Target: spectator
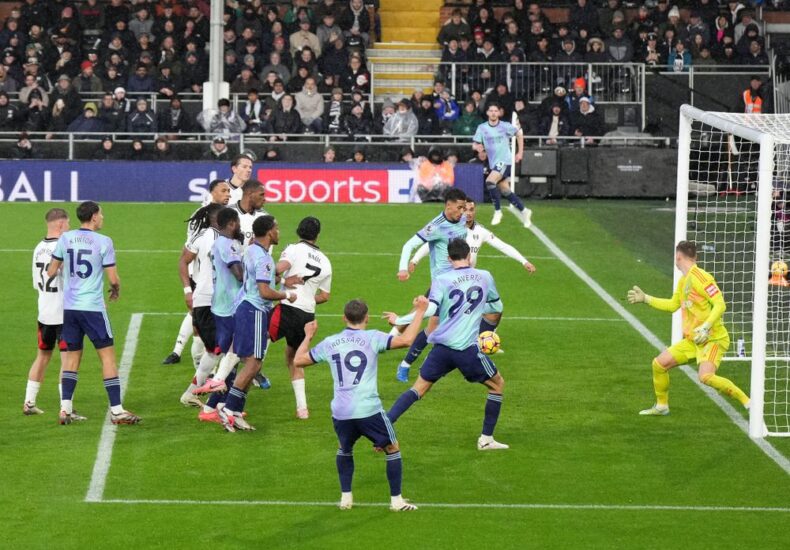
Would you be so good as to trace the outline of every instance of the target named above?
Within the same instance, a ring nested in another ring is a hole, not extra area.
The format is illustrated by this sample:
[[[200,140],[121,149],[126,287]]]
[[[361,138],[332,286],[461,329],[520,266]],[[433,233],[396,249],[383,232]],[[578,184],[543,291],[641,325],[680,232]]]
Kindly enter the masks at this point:
[[[514,106],[515,99],[512,93],[509,91],[506,83],[504,81],[497,83],[495,90],[490,94],[486,98],[484,110],[487,111],[489,103],[497,103],[501,108],[504,111],[501,117],[505,120],[510,120],[510,119]]]
[[[451,40],[455,40],[457,42],[463,36],[469,37],[472,33],[470,25],[463,18],[461,10],[457,8],[452,11],[451,16],[443,25],[436,40],[444,46],[448,45]]]
[[[733,44],[728,44],[724,46],[721,56],[717,59],[717,63],[727,65],[735,65],[740,64],[741,61],[736,52]]]
[[[212,141],[208,149],[201,156],[202,160],[223,161],[223,162],[231,160],[231,156],[225,140],[223,136],[215,136]]]
[[[587,45],[587,50],[584,57],[585,63],[603,63],[608,61],[608,54],[606,51],[604,42],[601,38],[593,37],[588,40]]]
[[[748,54],[742,57],[742,63],[746,65],[769,65],[770,61],[766,53],[763,51],[761,42],[755,39],[750,42]]]
[[[36,159],[42,158],[39,152],[35,149],[26,132],[22,132],[19,137],[17,142],[12,152],[12,158],[21,160]]]
[[[157,113],[158,119],[157,127],[159,132],[167,135],[169,140],[176,139],[176,134],[193,132],[194,122],[190,114],[183,109],[181,99],[177,96],[172,96],[169,102],[169,106],[163,109]]]
[[[540,119],[550,114],[554,104],[560,104],[564,116],[568,116],[569,104],[567,96],[567,90],[561,85],[554,88],[552,95],[544,99],[538,107]]]
[[[734,27],[739,23],[740,17],[740,12],[745,9],[745,6],[736,0],[731,0],[727,2],[727,14],[729,18],[731,26]]]
[[[266,104],[267,108],[273,112],[275,111],[281,99],[285,94],[285,90],[282,79],[278,78],[274,80],[273,87],[272,91],[269,96],[264,99],[264,103]]]
[[[113,94],[116,104],[119,110],[120,110],[124,117],[131,113],[134,109],[133,101],[126,96],[126,90],[122,87],[118,87],[114,90]]]
[[[594,30],[598,28],[598,16],[593,3],[587,0],[577,0],[576,5],[570,8],[569,21],[571,28],[577,30],[583,27]]]
[[[528,58],[528,62],[543,63],[549,63],[553,62],[553,55],[549,48],[549,40],[547,36],[541,35],[535,43],[535,47],[531,52]]]
[[[414,160],[415,155],[413,150],[409,147],[404,147],[399,153],[398,162],[407,164],[411,165]]]
[[[317,93],[317,86],[314,77],[308,77],[305,81],[304,87],[295,95],[296,105],[296,109],[300,116],[302,122],[307,128],[308,133],[321,133],[323,129],[323,123],[322,118],[324,111],[324,101],[320,94]]]
[[[610,61],[615,62],[624,63],[631,62],[633,58],[633,43],[625,35],[623,26],[618,26],[614,28],[611,38],[606,43],[606,50],[609,56]],[[609,0],[610,4],[614,0]]]
[[[238,60],[236,52],[232,49],[226,49],[224,55],[224,80],[227,82],[233,82],[240,72],[240,64]]]
[[[336,21],[335,14],[328,12],[323,14],[321,19],[322,23],[317,28],[316,34],[320,47],[319,52],[325,52],[337,39],[342,37],[342,30]]]
[[[281,98],[277,107],[274,111],[272,118],[273,131],[278,134],[299,134],[303,133],[304,129],[300,116],[294,107],[294,97],[288,94],[284,94]],[[280,138],[285,140],[284,136]]]
[[[55,133],[61,133],[66,131],[70,121],[66,115],[66,106],[64,101],[60,98],[53,101],[51,110],[48,117],[43,120],[46,121],[47,139],[51,139],[55,137]],[[25,129],[28,130],[27,126]]]
[[[275,51],[270,53],[269,62],[261,71],[261,75],[266,75],[272,71],[276,72],[283,84],[287,83],[291,76],[290,70],[282,61],[281,54]]]
[[[295,60],[294,63],[297,68],[304,66],[308,69],[310,75],[317,77],[318,73],[318,63],[315,57],[315,54],[310,47],[303,47],[298,56]]]
[[[451,163],[446,160],[441,150],[437,147],[432,147],[429,151],[427,157],[420,157],[417,162],[416,175],[416,184],[413,191],[419,198],[421,202],[438,202],[444,200],[444,194],[454,183],[454,169]]]
[[[374,132],[378,135],[383,135],[384,129],[388,120],[394,116],[395,112],[395,107],[393,102],[389,99],[385,99],[382,104],[381,112],[374,124]]]
[[[116,104],[112,93],[105,93],[102,98],[101,105],[98,112],[98,118],[102,123],[106,132],[115,133],[119,133],[125,131],[126,113],[122,113]]]
[[[101,81],[94,73],[94,68],[90,61],[82,61],[80,75],[75,78],[72,84],[77,92],[84,94],[94,92],[99,92],[103,90],[103,86]]]
[[[309,20],[300,20],[299,23],[298,31],[290,35],[289,40],[291,56],[295,57],[304,47],[309,47],[318,56],[320,56],[322,51],[321,44],[316,34],[312,33],[310,30],[311,26]]]
[[[157,122],[155,114],[149,109],[147,99],[140,98],[136,100],[135,110],[128,115],[126,127],[127,131],[135,133],[143,133],[152,136],[157,132]]]
[[[514,108],[514,112],[518,118],[518,122],[525,135],[535,135],[539,134],[538,123],[534,116],[534,113],[530,110],[526,101],[522,99],[515,100]]]
[[[146,161],[150,160],[150,156],[146,148],[144,143],[141,138],[134,138],[131,144],[130,149],[126,158],[131,161]]]
[[[242,119],[246,125],[246,132],[252,134],[271,133],[272,129],[267,117],[265,104],[260,99],[257,89],[250,89],[247,93],[247,100],[244,104],[240,113]]]
[[[235,34],[241,36],[245,29],[250,29],[255,39],[260,39],[263,34],[263,27],[261,22],[256,14],[255,9],[251,4],[247,4],[243,10],[240,17],[236,20],[235,27]]]
[[[17,107],[10,103],[8,95],[6,91],[0,91],[0,131],[5,132],[17,130],[22,117],[21,113]]]
[[[208,78],[208,73],[204,65],[200,60],[198,54],[194,52],[186,53],[186,62],[181,72],[182,82],[182,90],[194,93],[202,93],[202,88],[203,84]]]
[[[175,154],[167,138],[163,136],[160,136],[155,140],[152,160],[159,161],[171,161],[176,160]]]
[[[372,122],[368,117],[364,116],[364,109],[362,105],[358,103],[353,103],[349,113],[343,118],[343,131],[352,141],[360,141],[367,140],[369,135],[373,133],[373,126]]]
[[[680,12],[677,6],[673,6],[669,11],[667,15],[667,21],[659,25],[659,32],[665,33],[667,29],[672,29],[675,37],[680,37],[682,30],[685,34],[685,29],[680,20]]]
[[[690,52],[686,48],[685,43],[681,40],[677,40],[673,49],[670,53],[667,63],[667,70],[674,72],[687,72],[692,63],[692,57]]]
[[[320,71],[325,75],[332,75],[335,79],[335,83],[340,84],[340,76],[344,73],[349,60],[349,55],[344,46],[344,38],[338,37],[333,43],[329,50],[327,50],[319,61]]]
[[[564,112],[560,103],[554,102],[551,107],[551,111],[542,118],[540,126],[540,134],[547,137],[546,144],[551,145],[558,145],[558,137],[568,136],[570,132],[570,123],[567,116]]]
[[[232,109],[230,101],[225,98],[221,98],[217,104],[217,109],[207,109],[198,114],[197,121],[203,128],[207,132],[211,134],[220,134],[225,135],[242,133],[245,129],[246,125],[240,116]]]
[[[347,162],[358,163],[364,163],[368,162],[365,150],[361,147],[356,147],[353,152],[353,156],[349,159],[347,159]]]
[[[572,119],[574,113],[580,111],[580,101],[584,98],[586,98],[592,102],[593,101],[587,92],[587,82],[582,76],[573,81],[573,92],[567,97],[566,101],[569,107]]]
[[[13,93],[18,90],[18,84],[16,80],[10,75],[4,65],[0,64],[0,92]]]
[[[348,114],[343,102],[343,90],[337,87],[332,90],[331,95],[324,110],[324,119],[323,126],[327,134],[336,135],[343,133],[343,119]]]
[[[452,132],[454,136],[471,136],[475,134],[477,128],[483,121],[473,101],[467,100],[464,105],[463,111],[458,119],[453,123]]]
[[[255,75],[252,69],[246,65],[241,68],[240,73],[233,82],[230,87],[230,94],[247,94],[252,89],[256,90],[261,88],[262,84]]]
[[[34,89],[29,94],[27,103],[23,103],[21,110],[21,116],[22,120],[21,129],[32,132],[42,131],[48,128],[49,120],[49,112],[42,98],[42,91],[39,89]]]
[[[764,89],[761,77],[757,75],[753,75],[750,79],[750,83],[749,88],[742,92],[739,103],[739,112],[748,114],[771,113],[770,102],[770,94]]]
[[[282,160],[281,156],[279,152],[276,148],[269,146],[265,151],[263,157],[263,162],[278,162]]]
[[[472,34],[483,33],[483,38],[495,40],[499,35],[499,26],[494,17],[491,16],[492,12],[491,8],[487,7],[481,7],[478,12],[478,15],[476,19],[470,23]]]
[[[747,29],[753,25],[757,32],[757,36],[762,36],[762,31],[760,21],[754,19],[752,11],[744,11],[741,15],[741,19],[739,23],[734,26],[734,40],[737,44],[745,33]]]
[[[351,54],[348,65],[341,75],[340,80],[341,86],[345,93],[350,93],[354,90],[359,90],[369,94],[370,90],[370,75],[363,63],[361,56],[357,54]]]
[[[666,65],[666,61],[661,54],[661,52],[658,47],[657,35],[654,33],[648,33],[645,45],[644,43],[636,53],[635,61],[644,63],[650,67],[658,67],[662,68]]]
[[[579,102],[579,110],[571,113],[571,126],[573,130],[573,134],[578,137],[585,137],[584,143],[587,145],[593,145],[597,142],[591,136],[602,136],[604,133],[604,124],[600,114],[596,109],[588,97],[582,97]]]
[[[712,56],[711,49],[707,46],[703,46],[699,52],[699,56],[693,59],[693,64],[697,66],[704,65],[716,65],[716,60]]]
[[[167,99],[175,97],[182,87],[179,77],[174,74],[173,68],[170,62],[164,61],[159,66],[159,75],[155,83],[155,88],[161,97]]]
[[[106,130],[101,121],[97,116],[98,109],[94,102],[87,102],[84,107],[83,114],[79,116],[68,125],[67,131],[71,133],[100,133]],[[90,136],[81,136],[85,138],[90,139]]]
[[[638,9],[636,16],[630,23],[630,32],[632,36],[637,35],[641,29],[645,29],[649,33],[653,31],[656,25],[652,19],[649,7],[645,4],[641,4]]]
[[[323,20],[324,16],[328,13],[334,16],[335,21],[338,21],[344,8],[339,3],[334,0],[323,0],[317,3],[314,12],[314,16],[316,20]]]
[[[699,11],[694,10],[690,14],[689,24],[686,26],[684,39],[693,42],[695,36],[702,36],[702,43],[706,45],[709,44],[711,39],[709,26],[702,19]]]
[[[324,150],[322,158],[323,163],[336,163],[336,152],[333,146],[329,146]]]
[[[419,128],[419,122],[416,116],[412,110],[412,106],[409,100],[404,98],[397,104],[397,110],[393,116],[388,120],[383,129],[384,135],[390,136],[404,141],[413,136],[417,135]],[[429,104],[431,99],[428,99]]]
[[[370,20],[369,15],[363,3],[363,0],[350,0],[349,4],[345,10],[341,14],[338,24],[343,31],[346,38],[353,37],[361,37],[366,47],[370,45]]]
[[[64,74],[59,77],[56,85],[50,95],[50,101],[53,102],[58,99],[62,99],[64,103],[64,115],[68,123],[79,115],[82,103],[79,95],[71,84],[70,78]]]
[[[23,104],[29,103],[30,94],[35,90],[38,94],[39,99],[44,107],[48,107],[49,103],[49,96],[44,90],[40,88],[39,83],[33,74],[27,74],[25,77],[25,86],[19,90],[19,101]]]
[[[576,51],[576,42],[572,37],[568,36],[562,42],[561,51],[555,55],[554,61],[560,63],[580,63],[584,61],[582,54]]]
[[[738,41],[736,41],[736,49],[739,55],[745,57],[748,55],[752,41],[757,41],[762,46],[763,42],[758,33],[758,29],[756,25],[753,24],[746,28],[744,33]]]
[[[142,34],[146,34],[151,35],[154,23],[154,20],[149,15],[148,9],[145,7],[141,7],[136,13],[134,18],[129,21],[129,30],[134,34],[135,39],[139,39]]]
[[[722,15],[716,18],[714,31],[712,37],[712,42],[714,49],[718,47],[723,49],[725,37],[729,37],[732,42],[734,42],[734,37],[733,32],[726,17]]]
[[[618,0],[606,0],[603,7],[598,10],[598,19],[597,28],[606,35],[611,35],[613,30],[613,18],[615,13],[621,10],[620,1]]]
[[[415,112],[418,122],[418,135],[423,136],[429,136],[439,134],[439,122],[430,96],[426,96],[421,99],[421,107]]]
[[[134,74],[130,75],[127,81],[126,90],[129,95],[132,96],[153,92],[155,91],[154,82],[148,72],[148,67],[142,63],[137,65]]]
[[[286,87],[286,91],[292,94],[296,94],[298,92],[302,90],[306,81],[310,76],[309,70],[306,66],[300,65],[297,69],[295,74],[290,80]]]
[[[120,152],[116,148],[112,136],[106,134],[102,139],[100,148],[93,153],[92,158],[94,160],[117,160],[121,158]]]
[[[102,90],[113,90],[119,87],[125,86],[127,79],[119,71],[117,66],[110,64],[106,68],[101,79],[102,83]]]

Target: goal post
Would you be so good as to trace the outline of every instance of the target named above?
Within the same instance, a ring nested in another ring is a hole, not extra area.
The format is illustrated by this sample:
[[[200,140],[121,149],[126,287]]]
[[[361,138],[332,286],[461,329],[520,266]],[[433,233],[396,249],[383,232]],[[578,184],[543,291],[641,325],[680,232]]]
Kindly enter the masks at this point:
[[[749,435],[754,438],[769,436],[790,436],[790,289],[784,277],[773,279],[770,265],[790,260],[790,239],[786,250],[783,238],[777,236],[776,212],[786,190],[790,202],[790,116],[759,114],[708,113],[685,104],[680,110],[675,241],[690,240],[697,242],[699,265],[716,278],[728,304],[724,320],[732,342],[723,360],[738,362],[744,368],[750,366],[750,388]],[[673,318],[672,339],[682,339],[681,317],[679,311]],[[675,285],[681,275],[675,270]]]

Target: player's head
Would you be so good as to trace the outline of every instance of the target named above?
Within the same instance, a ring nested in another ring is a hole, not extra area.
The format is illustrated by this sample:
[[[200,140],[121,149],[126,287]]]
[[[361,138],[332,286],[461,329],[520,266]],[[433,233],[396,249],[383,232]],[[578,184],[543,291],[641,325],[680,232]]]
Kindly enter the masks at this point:
[[[466,202],[466,194],[460,189],[453,187],[448,190],[445,195],[445,203],[444,216],[451,222],[456,222],[460,220],[464,213]]]
[[[249,201],[249,207],[256,210],[261,208],[265,203],[265,189],[263,185],[259,180],[251,179],[244,183],[242,188],[243,198]]]
[[[218,179],[214,179],[209,185],[208,189],[212,199],[212,203],[223,205],[227,205],[230,198],[230,187],[226,180]]]
[[[47,235],[58,236],[69,229],[69,219],[68,214],[63,208],[53,208],[48,210],[45,216],[45,220],[47,225]]]
[[[90,225],[92,229],[101,229],[103,222],[103,216],[100,205],[93,201],[85,201],[78,206],[76,212],[78,220],[80,221],[82,225]]]
[[[344,311],[344,321],[350,326],[366,326],[368,321],[368,305],[362,300],[358,299],[354,299],[345,304]]]
[[[501,116],[502,108],[497,102],[491,102],[487,107],[486,112],[489,122],[495,122],[499,120]]]
[[[234,177],[238,181],[245,182],[251,179],[253,162],[247,155],[236,155],[231,162],[231,171]]]
[[[475,201],[468,197],[467,198],[465,206],[465,211],[467,222],[467,226],[471,227],[474,223],[476,215],[476,205]]]
[[[258,240],[266,239],[268,244],[275,245],[279,244],[279,227],[276,220],[273,216],[267,215],[256,218],[252,225],[253,233],[257,241]]]
[[[226,235],[232,238],[237,238],[241,235],[240,230],[240,222],[238,212],[231,208],[223,207],[218,213],[216,218],[217,228]]]
[[[321,228],[320,222],[316,217],[308,216],[300,221],[296,231],[298,237],[303,240],[311,242],[315,242],[320,234]]]
[[[689,266],[695,263],[697,258],[697,251],[696,244],[691,241],[682,241],[677,244],[675,260],[677,267],[682,270],[684,266]]]
[[[458,238],[451,240],[448,244],[448,256],[452,262],[461,262],[468,261],[470,253],[470,248],[468,244],[464,239]]]

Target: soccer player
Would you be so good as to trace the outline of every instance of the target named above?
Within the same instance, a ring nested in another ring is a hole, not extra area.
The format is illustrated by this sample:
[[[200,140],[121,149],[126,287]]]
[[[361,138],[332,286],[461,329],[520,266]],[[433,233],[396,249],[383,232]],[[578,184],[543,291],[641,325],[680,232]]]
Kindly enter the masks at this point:
[[[729,335],[721,319],[727,305],[714,278],[696,264],[697,252],[695,242],[682,241],[676,246],[675,265],[683,273],[671,299],[657,298],[646,294],[636,285],[626,294],[630,304],[644,303],[662,311],[674,312],[681,308],[684,339],[661,352],[652,362],[653,382],[657,402],[650,408],[640,411],[639,415],[654,416],[664,416],[669,414],[668,398],[669,380],[668,371],[677,366],[696,360],[698,367],[698,375],[701,382],[738,401],[748,410],[750,402],[749,397],[729,379],[717,375],[716,372],[730,344]]]
[[[275,263],[268,250],[279,242],[279,228],[274,217],[268,215],[256,219],[253,225],[254,240],[244,253],[244,275],[241,296],[242,301],[238,305],[233,316],[234,328],[233,340],[236,353],[243,361],[244,366],[237,375],[232,386],[229,390],[224,408],[217,409],[223,428],[230,432],[255,429],[243,417],[242,413],[246,399],[246,392],[254,377],[259,372],[267,348],[269,316],[275,300],[287,300],[292,303],[296,300],[297,296],[295,291],[282,292],[275,289],[276,279]]]
[[[265,201],[265,189],[262,183],[257,180],[251,179],[244,183],[240,200],[230,206],[238,212],[240,223],[240,228],[243,238],[242,244],[244,251],[251,244],[253,236],[253,223],[258,218],[269,214],[263,208]]]
[[[295,366],[293,361],[296,350],[304,339],[304,325],[315,319],[316,305],[327,302],[330,298],[332,275],[332,267],[329,260],[316,244],[321,228],[320,221],[314,217],[306,217],[300,221],[296,232],[301,241],[290,245],[283,250],[275,270],[285,278],[281,287],[282,290],[294,288],[298,299],[292,304],[280,303],[273,309],[269,324],[269,335],[272,342],[282,338],[286,341],[285,358],[289,371],[296,401],[296,416],[300,419],[307,419],[309,415],[305,386],[304,369]],[[298,276],[302,282],[291,287],[288,283],[291,276]]]
[[[414,386],[400,396],[389,411],[388,416],[393,423],[417,401],[422,398],[439,379],[457,368],[469,382],[481,383],[489,389],[486,402],[482,432],[477,442],[477,450],[491,450],[506,449],[510,447],[494,440],[493,433],[499,416],[503,398],[504,381],[491,360],[480,351],[477,344],[480,322],[487,305],[501,302],[493,278],[489,272],[470,267],[470,248],[464,239],[454,239],[448,246],[449,259],[452,264],[452,270],[441,274],[432,281],[429,300],[436,305],[438,316],[432,317],[429,326],[433,328],[427,341],[434,346],[420,369],[420,374]]]
[[[161,363],[165,365],[180,363],[182,353],[186,343],[194,332],[192,315],[188,312],[180,327],[173,350]],[[230,197],[230,188],[226,180],[215,179],[209,184],[209,192],[201,208],[210,204],[227,205]],[[187,221],[187,243],[191,240],[197,232],[203,230],[204,216],[205,212],[198,208]],[[200,357],[205,349],[204,345],[199,336],[194,338],[191,350],[192,357],[196,368],[200,361]],[[184,287],[184,294],[194,291],[194,282],[192,278],[192,264],[189,262],[189,281]]]
[[[515,167],[511,165],[511,157],[510,138],[515,135],[517,143],[517,150],[515,156],[515,162],[520,163],[523,157],[524,144],[523,131],[509,123],[500,120],[501,108],[497,103],[491,103],[487,108],[487,121],[479,125],[473,138],[473,149],[479,152],[482,148],[486,151],[491,171],[486,180],[486,187],[491,197],[495,211],[491,225],[498,225],[501,221],[502,217],[500,197],[504,197],[512,204],[508,207],[526,228],[531,225],[531,210],[526,209],[520,198],[511,190],[509,180],[514,171]]]
[[[114,302],[119,298],[120,283],[115,262],[115,254],[112,239],[97,232],[103,225],[103,213],[98,203],[87,200],[79,205],[76,214],[82,226],[78,229],[65,232],[59,238],[47,271],[47,277],[54,277],[63,265],[64,293],[64,311],[62,337],[68,347],[61,379],[62,391],[59,420],[61,425],[69,424],[74,420],[72,399],[77,383],[79,366],[82,358],[83,341],[86,334],[94,345],[101,362],[105,388],[108,394],[111,413],[110,417],[113,424],[138,424],[142,419],[123,408],[121,400],[121,389],[114,350],[114,341],[103,295],[103,281],[105,271],[110,283],[109,299]]]
[[[419,331],[422,317],[428,306],[428,301],[423,297],[414,298],[416,313],[404,334],[394,336],[375,330],[367,330],[369,318],[367,305],[361,300],[352,300],[344,306],[344,320],[346,327],[342,332],[328,337],[310,350],[310,343],[317,330],[317,323],[313,321],[304,326],[305,338],[298,348],[294,362],[298,367],[306,367],[321,362],[329,363],[334,383],[334,397],[331,406],[334,427],[339,443],[336,462],[341,488],[340,508],[345,510],[353,507],[352,483],[354,470],[353,446],[363,436],[386,453],[386,472],[390,487],[390,509],[394,511],[412,511],[418,508],[404,499],[401,493],[402,477],[402,460],[395,432],[383,408],[377,389],[377,356],[384,351],[409,346]]]
[[[231,162],[231,171],[232,175],[228,182],[230,186],[230,200],[228,204],[230,207],[240,201],[243,195],[243,185],[250,180],[252,176],[253,161],[248,155],[240,154],[233,158]]]
[[[58,273],[50,278],[46,272],[59,237],[69,229],[69,218],[67,212],[60,208],[52,208],[46,214],[47,236],[37,245],[33,253],[32,268],[33,286],[38,292],[38,352],[29,372],[22,414],[29,416],[44,413],[36,405],[37,396],[47,367],[57,345],[63,355],[66,351],[65,343],[60,339],[63,320],[63,287],[62,274]]]
[[[211,307],[214,286],[213,279],[213,268],[210,255],[214,243],[218,235],[217,215],[224,206],[213,203],[198,210],[193,217],[197,222],[195,226],[196,232],[186,244],[179,259],[179,275],[184,285],[184,299],[194,325],[197,336],[206,346],[196,369],[197,373],[190,385],[180,398],[180,402],[186,406],[202,407],[203,403],[191,392],[198,387],[196,383],[198,378],[205,379],[218,363],[219,357],[216,353],[216,330]],[[190,284],[194,280],[194,292]],[[190,268],[194,265],[191,277]]]
[[[450,188],[445,195],[445,206],[443,212],[425,226],[403,245],[399,264],[398,279],[403,282],[409,279],[408,263],[413,250],[424,243],[429,244],[431,280],[433,280],[441,274],[452,269],[447,253],[447,246],[450,241],[457,238],[466,238],[467,232],[465,213],[467,197],[464,192],[456,188]],[[428,333],[424,330],[419,333],[412,344],[406,356],[398,368],[397,377],[399,381],[408,381],[408,370],[413,362],[427,345],[427,337]],[[397,318],[396,325],[405,325],[410,324],[414,311],[405,316]],[[434,306],[430,304],[425,317],[431,317],[435,312]],[[385,312],[385,317],[390,318],[391,312]]]

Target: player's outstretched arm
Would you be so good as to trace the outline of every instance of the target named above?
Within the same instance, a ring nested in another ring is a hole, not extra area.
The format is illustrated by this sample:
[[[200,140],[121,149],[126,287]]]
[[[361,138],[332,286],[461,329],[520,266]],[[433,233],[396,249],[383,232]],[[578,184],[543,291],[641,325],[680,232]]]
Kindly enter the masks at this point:
[[[663,311],[673,312],[680,308],[680,294],[678,289],[673,295],[672,298],[668,299],[657,298],[647,294],[640,288],[637,285],[627,292],[627,299],[630,304],[645,303],[656,309]]]
[[[513,246],[492,235],[488,243],[490,243],[493,247],[507,256],[516,260],[530,273],[534,273],[536,270],[535,266],[530,262]]]
[[[401,281],[405,281],[409,279],[408,264],[413,250],[422,244],[425,241],[415,234],[412,238],[403,245],[399,264],[398,279]]]
[[[408,265],[408,269],[409,273],[413,273],[416,269],[416,265],[425,257],[429,254],[429,247],[428,243],[423,243],[414,255]]]
[[[318,325],[316,321],[311,321],[305,325],[304,329],[305,333],[305,337],[296,352],[294,359],[294,365],[297,367],[307,367],[315,363],[309,353],[311,341],[317,331]]]
[[[420,330],[420,326],[423,318],[423,315],[427,309],[429,303],[427,298],[423,296],[419,296],[414,299],[413,304],[415,307],[415,313],[414,317],[403,333],[393,338],[390,345],[390,349],[409,347],[413,342]]]

